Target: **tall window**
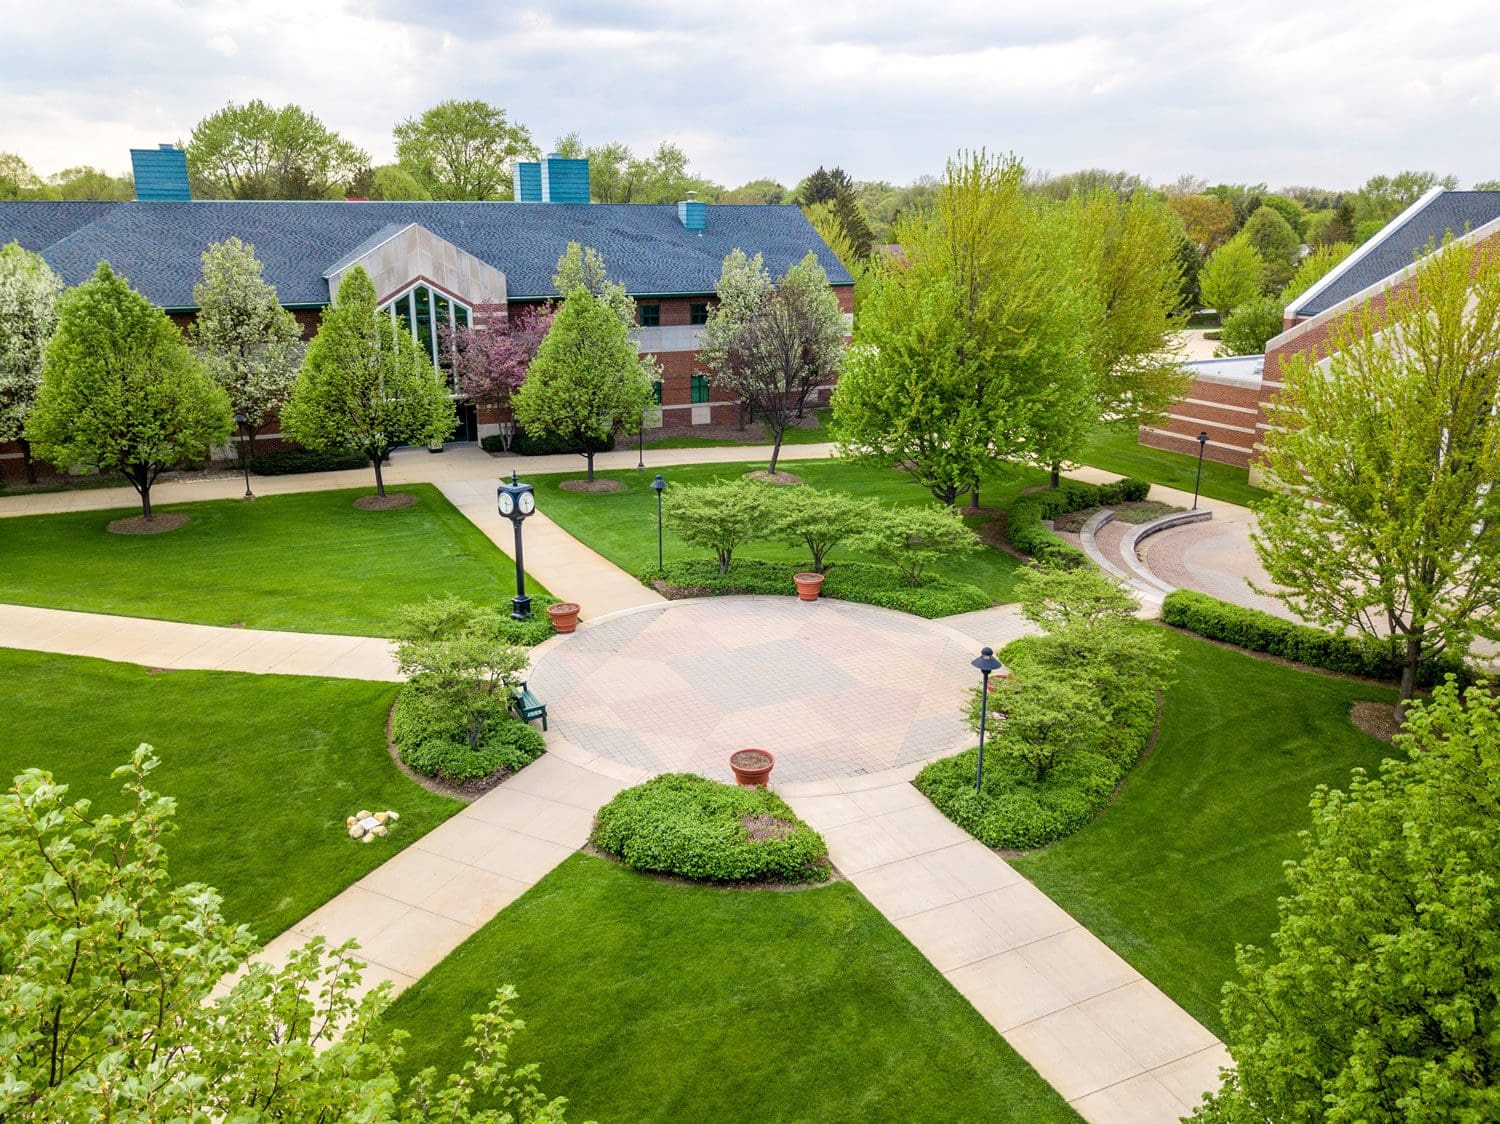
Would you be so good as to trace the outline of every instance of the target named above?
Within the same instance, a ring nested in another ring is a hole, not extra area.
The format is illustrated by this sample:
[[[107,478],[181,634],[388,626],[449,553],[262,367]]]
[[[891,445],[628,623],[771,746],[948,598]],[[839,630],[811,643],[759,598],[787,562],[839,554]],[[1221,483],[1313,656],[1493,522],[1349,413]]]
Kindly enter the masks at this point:
[[[639,326],[646,328],[660,327],[660,304],[655,302],[649,303],[638,303],[637,308],[638,322]]]
[[[691,302],[689,306],[689,324],[696,326],[706,325],[708,320],[708,302]]]
[[[419,344],[431,357],[435,367],[446,373],[451,384],[451,357],[443,353],[442,336],[458,327],[471,326],[471,309],[424,283],[418,283],[398,295],[382,307],[388,310],[393,320],[406,324]]]
[[[691,378],[691,403],[696,404],[707,403],[710,399],[709,379],[707,375],[695,374]]]

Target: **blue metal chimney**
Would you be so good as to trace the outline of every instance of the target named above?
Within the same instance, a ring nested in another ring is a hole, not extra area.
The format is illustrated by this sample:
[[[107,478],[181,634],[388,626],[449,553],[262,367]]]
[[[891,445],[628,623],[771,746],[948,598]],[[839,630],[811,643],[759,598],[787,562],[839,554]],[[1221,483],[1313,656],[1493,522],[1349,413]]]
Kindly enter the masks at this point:
[[[536,161],[518,161],[513,164],[513,197],[515,202],[541,202],[543,198],[542,189],[542,165]]]
[[[137,201],[191,201],[185,151],[169,144],[162,144],[156,149],[130,149]]]

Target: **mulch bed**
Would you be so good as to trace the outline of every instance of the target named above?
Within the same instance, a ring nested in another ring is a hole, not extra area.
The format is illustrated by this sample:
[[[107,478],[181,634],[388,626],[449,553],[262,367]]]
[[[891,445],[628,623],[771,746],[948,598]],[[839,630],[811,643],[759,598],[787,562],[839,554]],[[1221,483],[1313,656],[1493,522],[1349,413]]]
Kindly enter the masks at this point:
[[[749,838],[754,841],[777,840],[785,838],[793,832],[794,826],[790,823],[771,814],[742,815],[741,824]]]
[[[763,470],[749,472],[745,474],[746,478],[774,485],[798,485],[803,483],[803,478],[794,474],[782,471],[773,473]]]
[[[354,501],[354,506],[358,509],[364,511],[383,511],[400,509],[411,506],[416,503],[417,497],[411,494],[389,493],[385,496],[373,495],[362,496]]]
[[[1010,542],[1007,532],[1007,513],[1001,510],[995,518],[984,523],[976,529],[976,533],[985,544],[1024,562],[1032,563],[1031,557],[1016,549]]]
[[[1371,701],[1361,701],[1353,704],[1350,713],[1350,720],[1360,730],[1388,744],[1392,743],[1395,735],[1401,730],[1401,724],[1394,705]]]
[[[107,525],[107,530],[111,533],[125,535],[148,535],[166,533],[179,528],[189,521],[188,515],[176,513],[161,513],[148,520],[142,516],[137,516],[112,520]]]
[[[602,494],[619,492],[624,490],[624,484],[615,480],[604,479],[595,481],[579,480],[569,480],[561,482],[558,486],[561,490],[580,493]]]
[[[1175,513],[1186,510],[1178,506],[1148,500],[1127,502],[1113,506],[1116,521],[1127,524],[1140,524],[1167,514]],[[1103,509],[1098,506],[1074,512],[1059,514],[1054,521],[1054,531],[1077,533],[1092,515]]]

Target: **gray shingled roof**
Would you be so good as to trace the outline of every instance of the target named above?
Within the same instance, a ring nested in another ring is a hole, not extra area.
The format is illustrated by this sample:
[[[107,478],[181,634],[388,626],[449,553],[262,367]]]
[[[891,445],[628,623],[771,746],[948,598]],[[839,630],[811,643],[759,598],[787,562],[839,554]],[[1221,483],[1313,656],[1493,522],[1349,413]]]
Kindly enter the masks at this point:
[[[451,202],[196,201],[95,204],[0,203],[0,244],[24,236],[70,284],[84,280],[103,259],[155,304],[176,309],[193,307],[193,285],[201,277],[201,253],[209,243],[236,236],[253,245],[284,305],[328,304],[325,271],[390,226],[417,223],[503,272],[511,300],[555,296],[551,281],[556,262],[571,240],[593,247],[603,255],[610,276],[635,295],[712,294],[725,254],[736,248],[763,255],[767,268],[777,275],[813,250],[835,285],[852,284],[852,279],[796,206],[711,205],[704,232],[687,231],[678,220],[676,205],[546,204]],[[65,209],[56,213],[29,210],[40,207]],[[65,210],[102,207],[102,213]]]
[[[1364,257],[1354,262],[1325,289],[1312,291],[1295,309],[1295,316],[1306,317],[1317,315],[1407,267],[1430,241],[1440,243],[1449,231],[1458,237],[1500,217],[1500,191],[1445,191],[1431,198],[1427,205],[1398,225],[1387,227],[1374,237],[1375,243]]]

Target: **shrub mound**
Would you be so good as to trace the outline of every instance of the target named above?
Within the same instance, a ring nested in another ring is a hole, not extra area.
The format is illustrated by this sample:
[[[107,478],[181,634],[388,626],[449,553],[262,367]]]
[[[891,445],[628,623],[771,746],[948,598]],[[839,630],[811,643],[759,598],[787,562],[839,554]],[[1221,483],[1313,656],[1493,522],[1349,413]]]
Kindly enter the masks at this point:
[[[251,473],[266,476],[368,468],[370,464],[369,459],[359,452],[350,450],[330,450],[318,451],[303,449],[287,449],[258,454],[250,459],[249,465]]]
[[[764,789],[723,784],[692,774],[665,774],[620,793],[600,810],[591,839],[594,845],[636,870],[710,882],[819,882],[829,877],[826,843],[817,832],[798,819],[784,800]]]
[[[993,604],[992,598],[977,586],[929,576],[920,587],[908,585],[894,568],[865,563],[839,562],[827,570],[821,592],[825,597],[880,606],[928,618],[935,618],[987,608]],[[681,597],[758,594],[795,596],[794,564],[744,559],[733,561],[727,574],[721,574],[715,561],[700,559],[670,562],[663,571],[645,570],[638,576],[645,583],[663,582],[668,596]]]
[[[471,747],[462,726],[455,722],[451,713],[429,696],[407,687],[399,695],[393,718],[392,732],[401,760],[415,771],[456,785],[490,776],[502,770],[516,772],[541,755],[546,746],[540,732],[506,713],[495,713],[489,720],[476,748]]]
[[[1153,692],[1143,689],[1109,700],[1109,722],[1099,743],[1091,751],[1069,754],[1040,782],[1031,767],[1018,758],[987,751],[982,792],[974,792],[978,747],[928,764],[913,782],[948,818],[990,848],[1027,851],[1076,832],[1092,820],[1109,801],[1121,780],[1147,747],[1155,725],[1157,706]],[[1004,652],[1005,662],[1022,675],[1038,673],[1028,667],[1025,655],[1026,640],[1011,644]]]
[[[1058,488],[1024,494],[1010,506],[1007,516],[1006,532],[1013,546],[1040,563],[1074,569],[1088,560],[1083,552],[1063,541],[1044,525],[1043,521],[1066,513],[1145,499],[1150,489],[1150,482],[1131,478],[1124,478],[1111,484],[1095,485],[1065,479]]]
[[[537,456],[570,453],[580,454],[584,451],[576,444],[556,435],[548,434],[534,435],[518,430],[512,438],[509,452],[524,456]],[[489,453],[505,453],[503,438],[498,433],[481,438],[480,444],[483,450]],[[616,437],[612,436],[605,452],[616,448]]]
[[[1387,642],[1365,634],[1339,635],[1281,618],[1263,611],[1236,605],[1193,590],[1176,590],[1164,599],[1161,621],[1202,636],[1299,663],[1344,673],[1388,680],[1401,678],[1401,657]],[[1446,654],[1422,662],[1416,679],[1420,686],[1436,686],[1450,673],[1466,684],[1473,681],[1473,675],[1459,656]]]

